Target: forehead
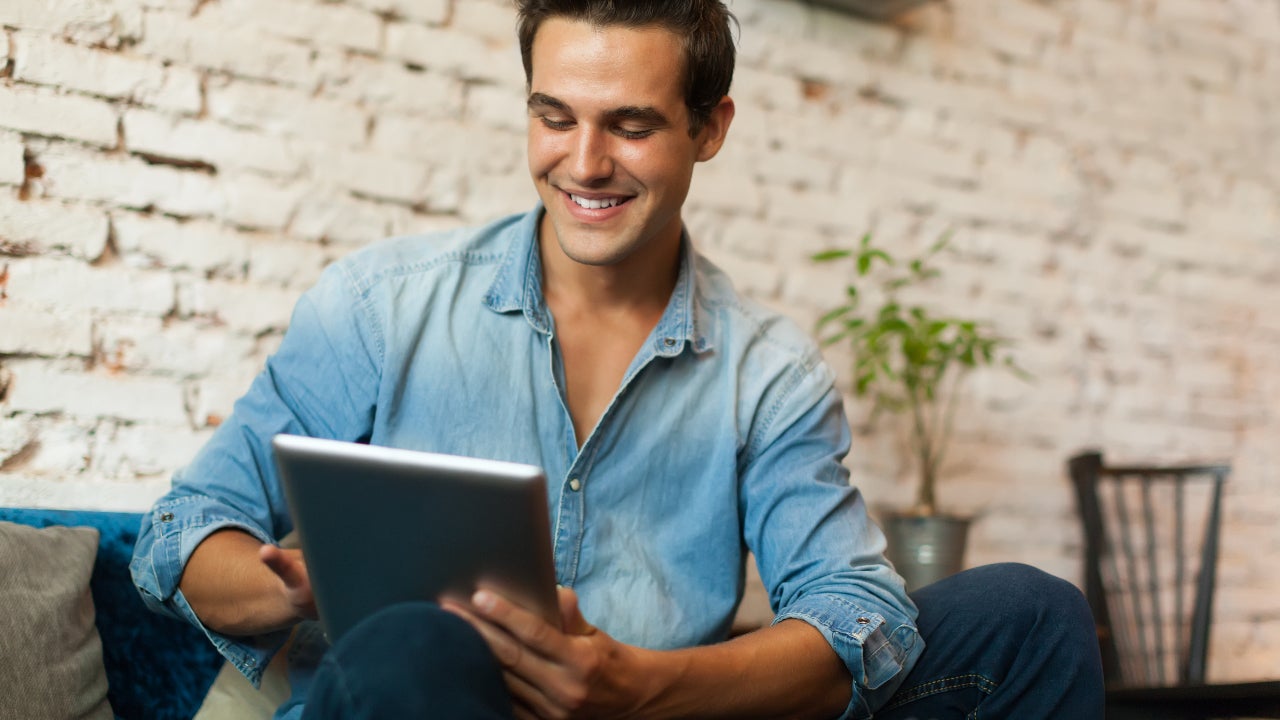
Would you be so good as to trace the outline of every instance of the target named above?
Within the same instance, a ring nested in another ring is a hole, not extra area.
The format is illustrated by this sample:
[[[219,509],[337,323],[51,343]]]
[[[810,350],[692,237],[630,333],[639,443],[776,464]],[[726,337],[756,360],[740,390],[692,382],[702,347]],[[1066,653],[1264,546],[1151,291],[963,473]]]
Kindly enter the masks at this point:
[[[581,21],[555,17],[548,19],[539,27],[531,49],[530,91],[545,93],[569,102],[591,100],[637,104],[683,103],[683,43],[675,33],[660,27],[633,28],[614,25],[601,26]]]

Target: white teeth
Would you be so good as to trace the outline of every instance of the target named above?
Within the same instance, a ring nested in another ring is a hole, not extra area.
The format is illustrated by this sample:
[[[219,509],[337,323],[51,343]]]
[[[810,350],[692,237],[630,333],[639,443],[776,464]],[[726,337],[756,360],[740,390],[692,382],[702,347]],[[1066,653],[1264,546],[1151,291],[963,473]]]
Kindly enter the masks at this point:
[[[584,198],[573,194],[569,194],[572,200],[581,207],[588,209],[597,209],[613,207],[623,202],[618,198],[612,198],[601,200]]]

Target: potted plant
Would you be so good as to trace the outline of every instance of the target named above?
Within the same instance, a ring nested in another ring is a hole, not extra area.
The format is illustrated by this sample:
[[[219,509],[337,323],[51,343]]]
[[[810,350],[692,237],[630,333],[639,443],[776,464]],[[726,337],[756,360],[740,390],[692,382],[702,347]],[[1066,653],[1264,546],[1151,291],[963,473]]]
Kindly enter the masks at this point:
[[[824,347],[841,342],[852,351],[853,393],[871,402],[871,423],[886,412],[900,415],[907,424],[907,447],[917,475],[916,501],[910,509],[889,514],[885,521],[889,558],[913,590],[962,569],[964,547],[970,518],[940,512],[936,487],[953,429],[959,390],[971,370],[997,365],[1026,378],[1007,352],[1011,343],[983,321],[940,314],[900,299],[904,290],[919,287],[941,274],[932,264],[950,241],[946,234],[919,256],[901,263],[885,250],[873,245],[871,234],[865,234],[856,249],[827,250],[812,256],[818,263],[852,259],[855,275],[845,288],[845,302],[821,315],[816,330]],[[869,307],[864,307],[865,283],[872,283],[881,292]]]

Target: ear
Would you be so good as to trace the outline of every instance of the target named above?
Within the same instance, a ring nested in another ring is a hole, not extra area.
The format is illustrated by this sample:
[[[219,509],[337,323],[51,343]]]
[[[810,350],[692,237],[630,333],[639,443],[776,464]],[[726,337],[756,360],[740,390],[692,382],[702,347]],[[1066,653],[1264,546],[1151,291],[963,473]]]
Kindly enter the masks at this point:
[[[735,114],[735,106],[732,98],[726,94],[712,111],[706,123],[700,133],[697,161],[702,162],[710,160],[718,153],[726,138],[729,127]]]

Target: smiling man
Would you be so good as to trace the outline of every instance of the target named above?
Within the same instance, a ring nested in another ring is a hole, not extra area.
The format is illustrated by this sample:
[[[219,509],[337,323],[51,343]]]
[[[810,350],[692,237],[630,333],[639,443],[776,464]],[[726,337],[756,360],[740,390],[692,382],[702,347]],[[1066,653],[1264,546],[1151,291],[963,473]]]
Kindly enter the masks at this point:
[[[227,658],[254,682],[292,632],[288,661],[293,694],[277,717],[609,718],[718,717],[1100,717],[1101,677],[1087,606],[1073,586],[1024,566],[999,566],[966,572],[919,592],[920,614],[882,555],[884,540],[842,464],[851,440],[833,375],[803,330],[737,295],[727,277],[697,252],[680,215],[697,163],[713,159],[727,138],[736,108],[728,94],[734,61],[730,14],[719,0],[521,0],[519,34],[528,83],[528,168],[542,202],[526,214],[446,235],[390,239],[338,261],[300,301],[281,347],[224,424],[145,521],[132,568],[145,601],[202,627]],[[278,431],[527,463],[546,470],[562,621],[558,628],[493,593],[479,592],[467,603],[411,603],[378,613],[328,649],[314,624],[315,608],[302,555],[274,544],[293,528],[268,449]],[[747,550],[754,551],[777,618],[770,627],[727,640],[742,591]]]

